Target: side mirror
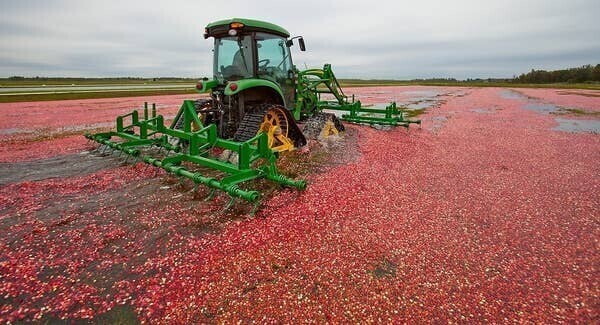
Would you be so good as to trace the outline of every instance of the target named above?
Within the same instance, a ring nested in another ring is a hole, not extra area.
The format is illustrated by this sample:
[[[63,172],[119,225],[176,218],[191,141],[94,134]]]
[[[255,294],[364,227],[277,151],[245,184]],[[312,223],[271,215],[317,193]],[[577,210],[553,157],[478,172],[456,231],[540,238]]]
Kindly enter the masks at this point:
[[[301,51],[305,51],[306,49],[305,45],[304,40],[301,36],[298,40],[299,46]]]

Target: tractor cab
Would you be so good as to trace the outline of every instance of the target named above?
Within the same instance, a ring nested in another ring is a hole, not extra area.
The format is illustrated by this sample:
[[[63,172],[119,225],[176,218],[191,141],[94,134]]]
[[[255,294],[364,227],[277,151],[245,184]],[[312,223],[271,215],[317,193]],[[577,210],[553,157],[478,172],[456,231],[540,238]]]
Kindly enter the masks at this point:
[[[288,107],[293,107],[295,99],[295,70],[292,62],[290,48],[293,44],[293,40],[287,40],[290,35],[284,28],[270,23],[248,19],[236,18],[214,22],[206,27],[204,38],[214,37],[214,51],[213,78],[220,86],[232,83],[239,87],[240,82],[234,83],[241,80],[244,85],[248,83],[259,84],[270,89],[271,95],[278,92],[281,97],[280,103]],[[250,79],[267,81],[270,83],[253,83]],[[304,49],[304,44],[301,40],[301,49]]]

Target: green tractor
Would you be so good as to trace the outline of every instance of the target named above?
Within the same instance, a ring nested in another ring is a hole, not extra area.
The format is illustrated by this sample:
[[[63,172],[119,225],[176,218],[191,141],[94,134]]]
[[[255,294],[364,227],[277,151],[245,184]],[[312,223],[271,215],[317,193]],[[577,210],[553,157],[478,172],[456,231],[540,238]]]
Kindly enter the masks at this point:
[[[287,151],[304,145],[308,142],[296,121],[318,120],[323,126],[327,125],[331,133],[338,132],[344,128],[335,115],[314,112],[316,101],[312,96],[307,97],[299,91],[300,73],[292,63],[291,49],[296,38],[301,50],[305,51],[305,45],[302,37],[289,39],[290,35],[285,29],[270,23],[254,20],[233,18],[212,23],[206,27],[204,38],[214,37],[214,56],[213,79],[198,83],[197,89],[202,92],[210,92],[210,99],[197,101],[196,106],[204,123],[216,123],[218,130],[218,135],[223,138],[231,138],[237,141],[245,141],[253,137],[259,132],[267,133],[270,148],[275,151]],[[314,129],[315,123],[309,123]]]
[[[404,119],[404,112],[393,103],[384,108],[362,107],[360,102],[344,94],[328,63],[321,69],[298,70],[292,61],[291,48],[296,41],[301,51],[305,51],[305,43],[301,36],[291,38],[288,30],[271,23],[248,19],[234,18],[211,23],[205,28],[204,38],[214,37],[214,61],[212,78],[205,78],[196,85],[197,91],[211,95],[206,99],[186,100],[170,125],[166,127],[163,115],[157,115],[154,104],[150,110],[146,103],[141,117],[137,110],[117,118],[116,131],[96,134],[87,134],[86,137],[103,145],[103,149],[115,150],[193,181],[196,185],[203,184],[214,190],[226,191],[233,199],[240,198],[253,202],[258,201],[260,192],[240,188],[241,183],[258,178],[265,178],[284,185],[302,189],[307,185],[303,180],[293,180],[279,174],[275,163],[279,152],[292,150],[307,144],[307,138],[337,134],[345,129],[341,120],[353,123],[404,126],[421,122]],[[218,170],[225,175],[220,179],[209,177],[187,168],[196,165]],[[147,155],[145,149],[156,147],[167,151],[162,157]],[[214,147],[228,153],[226,159],[211,156]],[[330,111],[342,111],[340,118]]]

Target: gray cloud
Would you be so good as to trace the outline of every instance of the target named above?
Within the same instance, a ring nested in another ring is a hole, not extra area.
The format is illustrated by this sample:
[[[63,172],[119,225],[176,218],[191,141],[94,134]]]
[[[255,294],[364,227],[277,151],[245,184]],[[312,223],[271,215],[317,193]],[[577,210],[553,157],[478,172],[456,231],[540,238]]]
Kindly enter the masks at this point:
[[[237,1],[202,2],[189,0],[157,1],[47,1],[21,0],[0,2],[0,76],[21,75],[36,76],[179,76],[194,77],[211,74],[211,41],[202,38],[204,26],[209,22],[228,17],[247,17],[270,21],[283,26],[295,35],[304,35],[308,48],[308,52],[294,52],[294,61],[300,68],[320,66],[325,62],[332,63],[338,76],[367,78],[488,77],[508,77],[532,69],[555,69],[591,63],[600,63],[600,24],[595,20],[600,8],[600,0],[558,0],[430,1],[305,1],[292,3],[285,1]]]

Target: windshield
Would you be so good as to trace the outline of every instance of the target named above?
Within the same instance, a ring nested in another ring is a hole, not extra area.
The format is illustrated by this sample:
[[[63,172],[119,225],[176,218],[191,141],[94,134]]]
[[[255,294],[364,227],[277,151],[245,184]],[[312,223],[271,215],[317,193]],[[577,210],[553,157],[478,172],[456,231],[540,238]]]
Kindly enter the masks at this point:
[[[233,80],[252,77],[253,73],[253,57],[251,47],[251,36],[242,36],[240,37],[227,37],[216,39],[215,44],[214,77],[219,80]]]
[[[291,59],[289,49],[285,44],[285,39],[281,37],[270,34],[262,33],[257,33],[256,38],[258,58],[258,75],[262,77],[271,78],[278,80],[287,76],[288,72],[292,67]]]

